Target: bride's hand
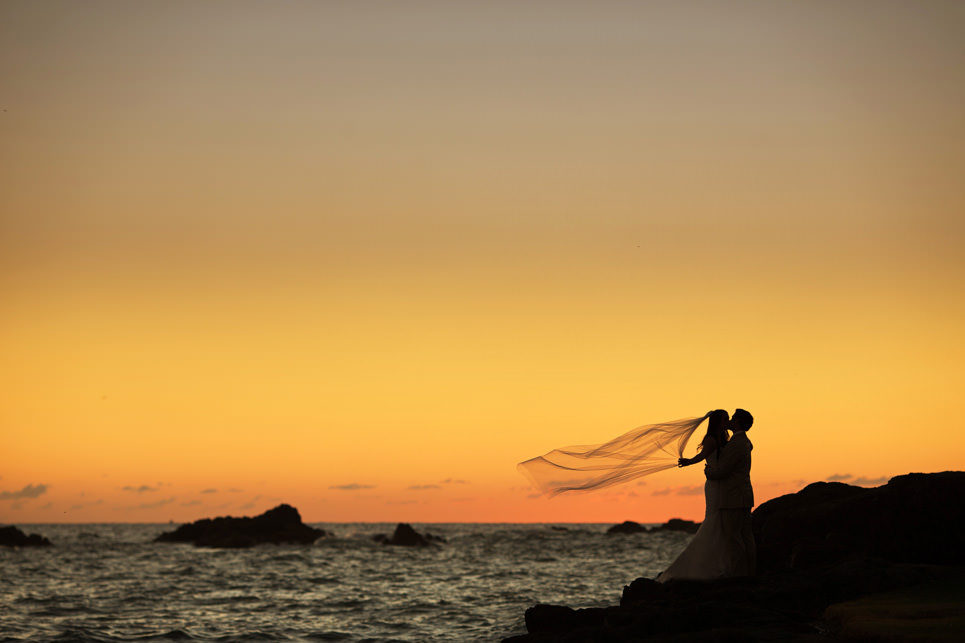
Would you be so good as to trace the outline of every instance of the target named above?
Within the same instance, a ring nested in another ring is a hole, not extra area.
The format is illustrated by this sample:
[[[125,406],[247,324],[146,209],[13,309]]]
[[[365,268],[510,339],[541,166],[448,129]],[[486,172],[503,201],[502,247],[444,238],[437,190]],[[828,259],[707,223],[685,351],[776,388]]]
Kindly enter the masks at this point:
[[[687,458],[682,457],[678,459],[678,467],[683,467],[688,465],[692,463]]]

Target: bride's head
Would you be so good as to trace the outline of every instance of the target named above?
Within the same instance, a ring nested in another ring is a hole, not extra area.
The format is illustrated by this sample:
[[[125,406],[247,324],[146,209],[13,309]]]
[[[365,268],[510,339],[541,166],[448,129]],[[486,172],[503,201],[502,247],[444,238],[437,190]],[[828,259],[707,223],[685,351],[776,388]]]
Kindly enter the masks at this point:
[[[717,447],[721,446],[727,442],[727,427],[729,423],[729,416],[726,410],[718,409],[707,413],[708,420],[707,433],[704,440],[701,445],[702,449],[707,442],[708,437],[713,438],[713,441]]]
[[[727,411],[722,409],[718,409],[708,413],[708,433],[716,434],[726,429],[729,422],[729,415]]]

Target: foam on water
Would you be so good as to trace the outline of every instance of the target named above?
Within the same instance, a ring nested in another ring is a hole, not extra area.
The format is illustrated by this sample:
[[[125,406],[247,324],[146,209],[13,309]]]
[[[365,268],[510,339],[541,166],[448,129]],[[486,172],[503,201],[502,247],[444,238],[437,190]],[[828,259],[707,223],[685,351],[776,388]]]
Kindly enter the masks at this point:
[[[391,533],[394,524],[316,524],[337,536],[311,546],[263,546],[242,550],[220,550],[150,542],[169,525],[18,525],[26,531],[44,533],[56,546],[42,549],[0,550],[0,640],[207,640],[218,641],[263,640],[347,641],[368,640],[493,640],[524,631],[523,611],[536,602],[566,604],[580,608],[618,603],[621,587],[637,577],[657,575],[683,549],[691,535],[672,532],[607,537],[604,525],[436,524],[414,527],[447,537],[447,546],[419,549],[385,546],[370,541],[373,533]]]

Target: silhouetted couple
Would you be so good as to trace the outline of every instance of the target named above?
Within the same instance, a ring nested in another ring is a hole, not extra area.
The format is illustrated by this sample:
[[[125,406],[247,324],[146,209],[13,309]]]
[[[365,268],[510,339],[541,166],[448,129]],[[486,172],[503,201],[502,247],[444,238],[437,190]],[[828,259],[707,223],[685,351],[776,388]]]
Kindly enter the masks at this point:
[[[548,497],[566,493],[592,492],[675,467],[705,462],[705,491],[706,505],[705,520],[687,548],[658,580],[677,578],[705,579],[753,574],[755,569],[755,546],[751,528],[751,508],[754,504],[750,476],[752,446],[746,435],[753,422],[752,414],[738,408],[731,419],[725,410],[715,410],[698,417],[640,426],[603,443],[564,447],[518,463],[518,470]],[[683,452],[690,438],[706,420],[707,432],[701,443],[699,454],[694,458],[683,458]],[[728,439],[728,430],[734,434]]]
[[[756,565],[756,548],[751,525],[751,509],[754,505],[753,492],[750,477],[752,444],[746,435],[753,423],[753,417],[745,409],[737,409],[730,419],[725,409],[709,412],[707,432],[701,443],[698,455],[693,458],[679,458],[678,465],[682,467],[705,462],[705,519],[687,547],[665,572],[659,575],[657,581],[664,582],[671,579],[710,579],[724,577],[754,575]],[[733,434],[728,438],[728,429]]]

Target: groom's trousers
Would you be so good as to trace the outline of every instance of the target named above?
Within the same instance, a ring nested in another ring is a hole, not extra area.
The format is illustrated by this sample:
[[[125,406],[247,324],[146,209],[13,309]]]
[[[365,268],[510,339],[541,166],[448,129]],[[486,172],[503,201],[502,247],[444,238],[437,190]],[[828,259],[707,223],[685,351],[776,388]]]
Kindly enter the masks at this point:
[[[751,508],[739,508],[719,509],[725,538],[729,541],[728,551],[734,556],[734,560],[729,562],[729,576],[750,576],[756,574],[756,545],[752,531]]]

